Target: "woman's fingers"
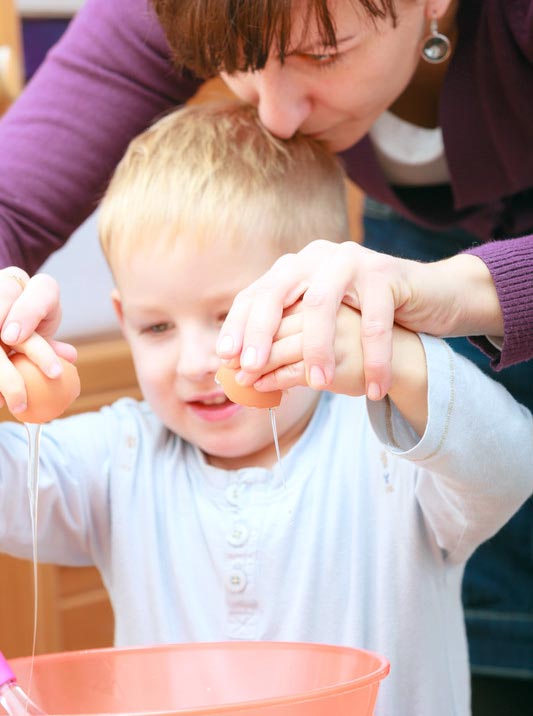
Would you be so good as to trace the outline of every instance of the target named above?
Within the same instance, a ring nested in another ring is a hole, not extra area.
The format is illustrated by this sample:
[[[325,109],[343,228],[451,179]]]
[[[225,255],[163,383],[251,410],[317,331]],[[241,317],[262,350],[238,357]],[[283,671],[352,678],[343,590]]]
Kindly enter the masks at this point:
[[[363,366],[367,397],[372,400],[380,400],[390,389],[392,377],[392,332],[395,308],[393,295],[387,277],[377,272],[372,272],[367,274],[359,290],[359,298],[361,317],[361,340],[363,355]]]
[[[317,389],[324,389],[333,381],[335,370],[335,340],[337,313],[342,302],[348,300],[352,306],[356,299],[353,287],[363,249],[353,241],[330,245],[325,242],[316,242],[327,246],[327,250],[323,251],[315,268],[315,272],[303,297],[303,353],[308,384]]]
[[[252,383],[264,372],[269,360],[273,339],[280,330],[285,309],[302,313],[303,329],[303,352],[307,378],[310,384],[317,388],[324,388],[332,380],[334,372],[334,345],[336,312],[351,284],[354,263],[358,246],[352,242],[341,244],[324,241],[313,241],[297,254],[287,254],[276,261],[269,271],[237,296],[222,328],[217,348],[219,356],[227,360],[239,357],[241,369],[240,381],[243,385]],[[298,305],[298,309],[292,309],[293,305]]]
[[[295,285],[300,283],[298,265],[294,260],[296,255],[288,254],[277,260],[268,272],[237,295],[222,327],[217,345],[217,352],[221,358],[228,360],[239,356],[241,368],[251,373],[262,369],[267,363],[273,338],[279,327],[284,308],[294,302],[298,296],[292,298]]]
[[[25,354],[31,361],[37,365],[44,374],[50,378],[55,378],[59,376],[63,370],[61,364],[58,360],[54,347],[40,335],[34,333],[30,338],[16,345],[16,352]]]
[[[0,319],[1,331],[0,335],[3,342],[9,345],[14,345],[26,340],[36,331],[46,337],[51,337],[57,329],[61,318],[61,311],[59,303],[59,289],[56,281],[46,274],[37,274],[30,279],[27,274],[16,267],[10,267],[0,271]]]
[[[17,267],[12,266],[4,269],[0,270],[0,325],[2,328],[2,340],[9,342],[9,337],[13,335],[17,341],[19,334],[19,328],[18,324],[10,327],[7,331],[6,320],[15,302],[19,300],[29,280],[29,276],[22,270]]]

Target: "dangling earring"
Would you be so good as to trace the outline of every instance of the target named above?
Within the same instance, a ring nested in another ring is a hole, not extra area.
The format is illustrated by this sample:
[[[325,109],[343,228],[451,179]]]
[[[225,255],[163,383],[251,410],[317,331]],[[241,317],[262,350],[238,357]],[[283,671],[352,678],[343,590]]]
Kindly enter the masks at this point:
[[[437,64],[443,62],[449,57],[451,49],[451,44],[449,38],[445,35],[438,32],[437,20],[435,17],[430,20],[430,34],[424,39],[421,51],[422,56],[428,63]]]

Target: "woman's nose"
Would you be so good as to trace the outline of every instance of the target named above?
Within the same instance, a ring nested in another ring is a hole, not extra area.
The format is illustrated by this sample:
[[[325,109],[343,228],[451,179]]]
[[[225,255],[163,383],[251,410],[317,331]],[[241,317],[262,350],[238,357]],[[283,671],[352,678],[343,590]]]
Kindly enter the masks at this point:
[[[257,107],[260,120],[265,127],[274,135],[280,138],[285,139],[292,137],[310,115],[312,104],[304,86],[298,80],[291,69],[285,65],[281,65],[278,60],[270,59],[262,70],[256,72],[242,73],[224,78],[230,89],[241,98]]]

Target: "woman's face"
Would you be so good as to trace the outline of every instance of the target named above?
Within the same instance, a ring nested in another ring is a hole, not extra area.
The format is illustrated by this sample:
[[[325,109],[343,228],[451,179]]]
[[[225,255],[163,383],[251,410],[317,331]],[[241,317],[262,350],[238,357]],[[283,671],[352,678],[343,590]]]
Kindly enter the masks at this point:
[[[350,147],[365,135],[378,116],[401,95],[409,83],[419,63],[421,41],[428,32],[427,2],[423,0],[401,0],[397,3],[398,23],[394,28],[390,19],[373,22],[354,0],[334,0],[330,3],[337,41],[337,48],[323,47],[315,22],[305,24],[305,0],[295,0],[293,26],[288,55],[282,65],[274,50],[262,71],[221,74],[230,89],[241,98],[257,106],[261,120],[270,132],[282,138],[288,138],[298,130],[322,141],[333,151],[338,152]],[[441,1],[439,9],[450,4]]]

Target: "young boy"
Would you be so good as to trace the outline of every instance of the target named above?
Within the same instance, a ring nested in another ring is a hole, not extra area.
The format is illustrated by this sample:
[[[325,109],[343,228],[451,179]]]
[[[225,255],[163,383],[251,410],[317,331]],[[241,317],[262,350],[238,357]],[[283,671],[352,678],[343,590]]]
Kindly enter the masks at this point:
[[[215,349],[219,329],[236,293],[260,276],[277,258],[325,235],[342,242],[348,238],[342,170],[320,145],[299,135],[284,143],[266,134],[252,109],[237,103],[189,107],[167,116],[131,144],[108,189],[101,210],[101,239],[116,282],[113,301],[131,350],[145,402],[124,399],[96,413],[75,416],[46,425],[41,440],[39,555],[44,561],[98,566],[116,611],[116,645],[244,639],[328,642],[372,649],[390,658],[391,673],[380,689],[376,716],[465,716],[469,711],[467,654],[460,597],[461,576],[467,556],[511,516],[532,489],[533,431],[531,416],[500,387],[438,340],[395,328],[392,390],[382,402],[367,403],[364,395],[358,313],[343,306],[337,316],[335,377],[330,392],[318,393],[303,384],[288,391],[276,411],[283,461],[277,465],[268,413],[228,402],[214,377],[219,364]],[[16,556],[32,555],[25,483],[27,446],[22,426],[1,425],[0,547]],[[294,309],[282,318],[270,365],[297,364],[301,357],[300,314]]]

